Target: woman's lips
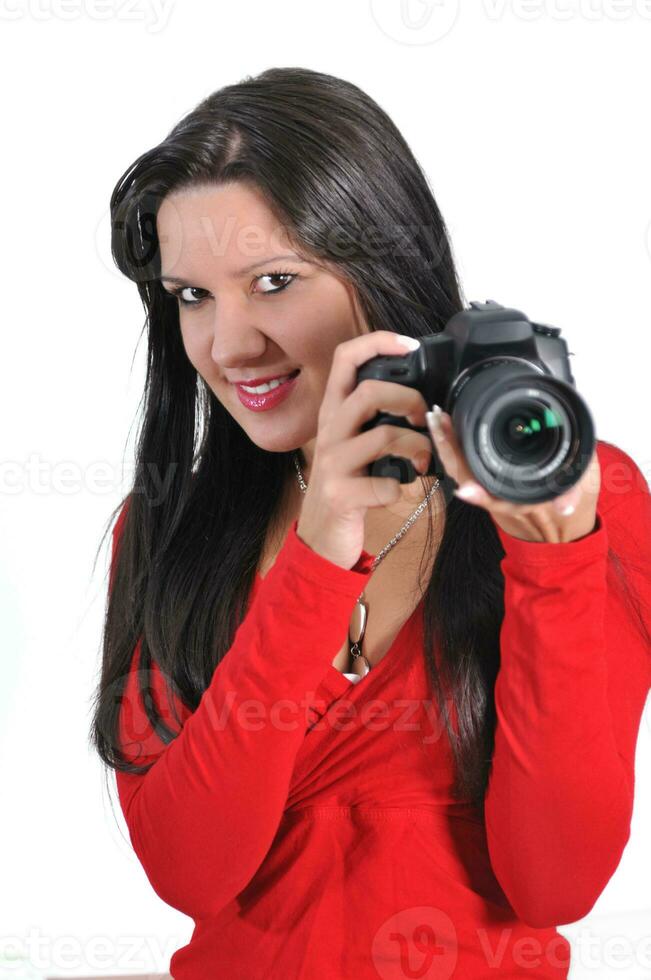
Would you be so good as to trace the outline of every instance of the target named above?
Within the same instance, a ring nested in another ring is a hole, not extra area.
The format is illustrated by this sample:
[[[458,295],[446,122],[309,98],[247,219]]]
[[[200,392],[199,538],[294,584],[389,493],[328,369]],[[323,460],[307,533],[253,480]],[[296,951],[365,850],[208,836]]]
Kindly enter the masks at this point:
[[[295,374],[267,393],[257,394],[245,391],[240,384],[234,383],[240,402],[253,411],[265,411],[274,408],[288,397],[293,390],[300,374],[300,368]]]

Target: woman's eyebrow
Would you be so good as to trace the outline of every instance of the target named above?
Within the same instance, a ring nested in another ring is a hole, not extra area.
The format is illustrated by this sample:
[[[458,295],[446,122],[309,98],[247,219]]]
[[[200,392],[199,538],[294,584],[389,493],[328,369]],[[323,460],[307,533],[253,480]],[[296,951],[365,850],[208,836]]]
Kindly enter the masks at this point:
[[[232,273],[235,277],[243,275],[263,265],[266,265],[272,262],[280,260],[291,260],[301,262],[306,261],[293,253],[286,253],[265,258],[248,265]],[[188,279],[162,274],[158,277],[161,282],[166,281],[180,284],[187,283]]]

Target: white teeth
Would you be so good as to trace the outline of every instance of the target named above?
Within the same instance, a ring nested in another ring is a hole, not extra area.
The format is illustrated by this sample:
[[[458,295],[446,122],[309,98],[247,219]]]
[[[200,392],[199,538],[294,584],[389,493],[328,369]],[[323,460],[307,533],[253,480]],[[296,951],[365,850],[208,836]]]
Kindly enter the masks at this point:
[[[287,375],[256,387],[251,387],[241,384],[240,387],[244,390],[250,393],[262,394],[274,389],[288,379],[291,375]]]

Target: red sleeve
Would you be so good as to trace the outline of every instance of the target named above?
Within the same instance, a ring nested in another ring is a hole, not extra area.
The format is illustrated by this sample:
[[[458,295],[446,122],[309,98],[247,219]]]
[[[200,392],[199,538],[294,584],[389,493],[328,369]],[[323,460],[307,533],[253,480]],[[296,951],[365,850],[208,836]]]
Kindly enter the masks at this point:
[[[505,552],[501,566],[505,580],[505,614],[500,635],[501,661],[495,685],[496,729],[493,762],[485,802],[487,839],[494,872],[518,916],[534,928],[573,922],[587,915],[618,866],[629,836],[633,805],[635,748],[642,714],[651,682],[651,651],[606,565],[609,544],[623,560],[623,571],[639,597],[646,628],[651,631],[651,499],[646,482],[633,460],[616,447],[598,443],[601,477],[596,529],[586,537],[567,543],[525,542],[497,529]],[[630,480],[617,483],[616,467],[627,470]]]
[[[155,892],[169,905],[196,919],[213,914],[236,896],[252,878],[268,851],[285,808],[295,759],[309,723],[307,706],[346,635],[353,607],[371,574],[372,555],[364,551],[353,569],[346,570],[317,555],[297,534],[295,520],[270,571],[263,578],[229,650],[215,670],[210,683],[193,714],[179,704],[182,726],[176,738],[165,746],[149,725],[136,689],[137,646],[120,714],[121,747],[140,762],[157,760],[145,775],[116,772],[118,794],[133,847]],[[162,693],[160,672],[152,671],[153,690]]]

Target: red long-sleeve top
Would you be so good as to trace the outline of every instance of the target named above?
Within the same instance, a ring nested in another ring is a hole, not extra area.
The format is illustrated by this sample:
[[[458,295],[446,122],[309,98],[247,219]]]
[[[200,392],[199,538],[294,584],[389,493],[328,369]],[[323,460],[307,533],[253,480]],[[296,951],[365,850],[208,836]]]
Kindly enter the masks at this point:
[[[354,604],[369,578],[373,556],[365,551],[349,571],[322,558],[297,536],[294,522],[270,571],[256,581],[246,615],[194,713],[176,700],[181,726],[175,725],[157,667],[152,677],[157,705],[178,736],[166,747],[152,731],[136,692],[137,644],[120,714],[120,743],[131,759],[155,763],[146,775],[116,773],[118,793],[133,848],[156,894],[196,922],[191,941],[173,954],[169,969],[175,980],[281,980],[372,980],[395,978],[567,977],[571,948],[555,927],[586,916],[615,871],[629,836],[633,803],[635,746],[651,676],[651,653],[606,563],[609,543],[625,562],[624,571],[640,596],[647,628],[651,627],[651,499],[642,472],[622,450],[600,441],[597,446],[602,475],[595,530],[567,544],[526,542],[497,530],[504,549],[505,613],[500,636],[501,661],[495,685],[497,724],[485,813],[452,798],[453,756],[424,671],[422,600],[380,663],[355,685],[331,664],[346,635]],[[123,508],[113,531],[113,560],[124,513]]]

